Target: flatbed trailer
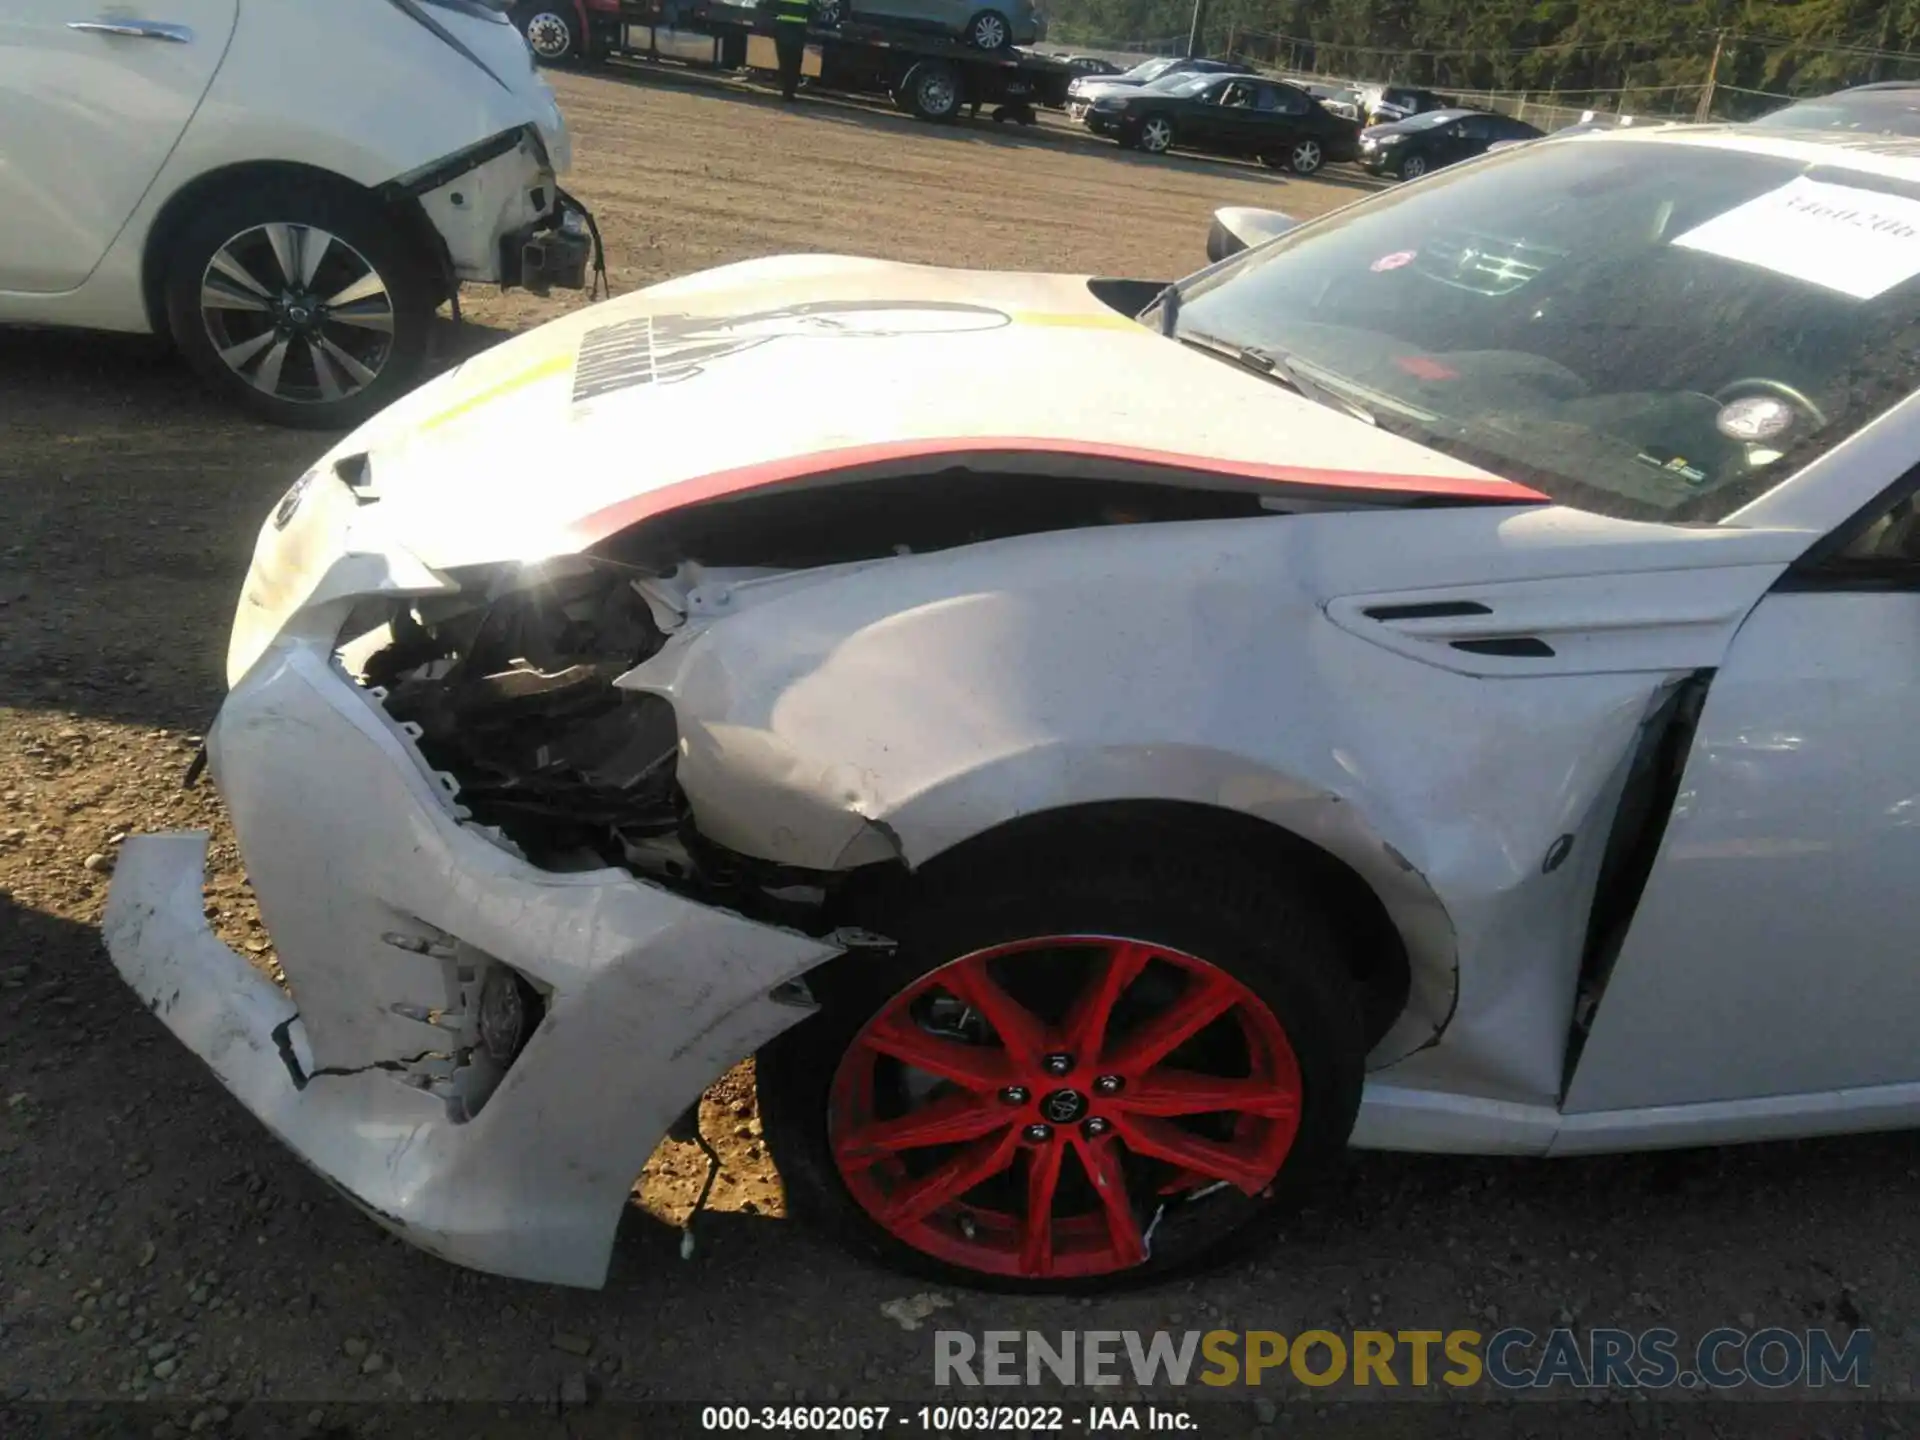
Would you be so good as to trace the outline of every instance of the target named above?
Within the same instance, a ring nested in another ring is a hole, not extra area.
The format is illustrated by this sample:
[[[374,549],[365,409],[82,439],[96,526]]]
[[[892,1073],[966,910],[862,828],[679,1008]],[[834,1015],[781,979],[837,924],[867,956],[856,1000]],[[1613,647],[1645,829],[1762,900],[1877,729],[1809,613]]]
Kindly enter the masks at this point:
[[[833,25],[809,25],[802,74],[821,90],[888,95],[901,110],[927,121],[944,122],[990,106],[994,119],[1034,124],[1038,106],[1064,107],[1068,85],[1077,73],[1061,59],[1017,49],[989,51],[899,25],[867,21],[855,16]],[[587,60],[619,55],[673,61],[696,69],[776,71],[772,19],[755,6],[727,0],[546,0],[523,1],[514,12],[522,25],[536,25],[540,15],[558,15],[572,27],[568,54]],[[556,56],[530,32],[536,53],[554,60]]]

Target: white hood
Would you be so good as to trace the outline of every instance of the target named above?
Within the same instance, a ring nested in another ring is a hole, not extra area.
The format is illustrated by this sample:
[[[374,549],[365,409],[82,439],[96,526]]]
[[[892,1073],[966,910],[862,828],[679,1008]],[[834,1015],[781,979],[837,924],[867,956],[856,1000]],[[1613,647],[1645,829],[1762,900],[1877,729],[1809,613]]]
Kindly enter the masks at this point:
[[[866,467],[990,452],[1046,472],[1067,460],[1218,472],[1260,481],[1529,500],[1527,489],[1350,419],[1162,338],[1100,303],[1082,277],[952,271],[826,256],[801,256],[731,266],[589,308],[490,350],[419,390],[340,445],[325,463],[366,455],[381,531],[433,568],[569,553],[644,515],[719,494]]]

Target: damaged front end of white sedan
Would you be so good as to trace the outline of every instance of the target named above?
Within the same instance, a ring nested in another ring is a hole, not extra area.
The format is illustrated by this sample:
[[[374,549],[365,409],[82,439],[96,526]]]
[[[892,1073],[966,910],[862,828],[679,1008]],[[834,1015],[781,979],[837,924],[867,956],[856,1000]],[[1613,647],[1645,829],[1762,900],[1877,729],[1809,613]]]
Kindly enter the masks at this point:
[[[1683,1023],[1720,984],[1712,945],[1674,965],[1690,863],[1780,798],[1740,792],[1775,650],[1795,633],[1781,576],[1904,470],[1912,420],[1746,375],[1752,338],[1729,333],[1669,395],[1634,357],[1540,356],[1539,293],[1621,312],[1599,262],[1647,284],[1642,253],[1584,255],[1597,204],[1672,213],[1722,159],[1703,140],[1648,137],[1519,150],[1287,233],[1133,318],[1157,288],[1060,276],[967,274],[818,256],[736,265],[595,308],[470,360],[343,442],[289,492],[260,534],[207,751],[288,984],[274,985],[208,931],[198,836],[129,841],[108,904],[108,949],[139,997],[305,1160],[398,1234],[458,1262],[529,1279],[595,1286],[645,1158],[726,1067],[756,1055],[767,1138],[796,1212],[826,1222],[858,1253],[955,1280],[1018,1287],[1137,1283],[1219,1256],[1355,1145],[1535,1154],[1863,1127],[1913,1112],[1867,1011],[1848,1055],[1770,1030],[1767,1015],[1650,1065],[1634,1030]],[[1545,187],[1568,198],[1554,234],[1515,238],[1509,265],[1435,267],[1403,236]],[[1341,323],[1299,320],[1345,238],[1376,261]],[[1852,315],[1786,278],[1772,301],[1845,339]],[[1821,157],[1774,145],[1752,182],[1782,183]],[[1273,334],[1228,338],[1228,321],[1271,309]],[[1768,1067],[1788,1052],[1804,1084],[1784,1098]],[[1793,902],[1777,877],[1752,914]],[[1729,260],[1686,259],[1718,282]]]

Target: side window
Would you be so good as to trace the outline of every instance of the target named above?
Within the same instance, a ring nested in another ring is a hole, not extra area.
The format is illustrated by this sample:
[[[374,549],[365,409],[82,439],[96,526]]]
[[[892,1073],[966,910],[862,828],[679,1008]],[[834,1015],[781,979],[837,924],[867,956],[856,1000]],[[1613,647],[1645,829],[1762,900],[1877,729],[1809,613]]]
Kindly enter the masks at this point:
[[[1261,108],[1273,110],[1285,115],[1296,116],[1308,114],[1312,107],[1312,101],[1305,93],[1288,86],[1264,87],[1262,94]]]
[[[1896,565],[1920,567],[1920,496],[1908,494],[1867,525],[1856,538],[1833,557],[1841,569],[1855,568],[1863,563],[1874,567]]]
[[[1476,140],[1488,140],[1494,138],[1496,134],[1493,123],[1487,116],[1469,116],[1459,123],[1459,131],[1466,138]]]
[[[1865,517],[1856,519],[1816,546],[1792,566],[1779,588],[1801,590],[1832,590],[1903,591],[1920,590],[1920,484],[1920,471],[1915,471],[1896,489],[1896,497]]]

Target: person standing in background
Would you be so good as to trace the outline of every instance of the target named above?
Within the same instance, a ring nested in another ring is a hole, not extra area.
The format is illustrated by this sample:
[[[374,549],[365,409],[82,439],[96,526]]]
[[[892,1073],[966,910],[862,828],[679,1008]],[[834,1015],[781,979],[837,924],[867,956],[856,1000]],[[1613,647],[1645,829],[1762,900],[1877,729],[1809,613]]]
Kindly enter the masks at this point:
[[[771,10],[782,99],[790,103],[795,100],[805,52],[806,33],[811,17],[811,0],[761,0],[762,6]]]

